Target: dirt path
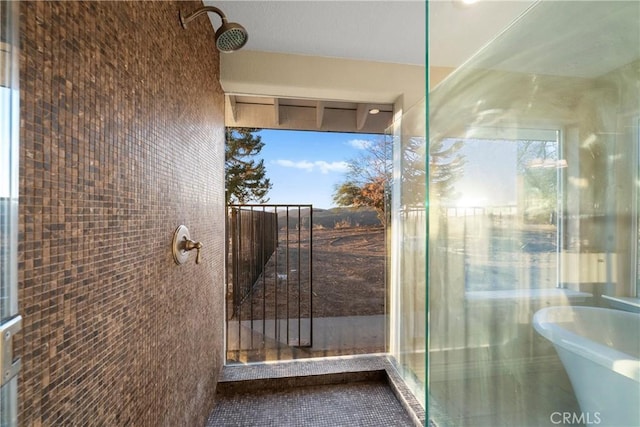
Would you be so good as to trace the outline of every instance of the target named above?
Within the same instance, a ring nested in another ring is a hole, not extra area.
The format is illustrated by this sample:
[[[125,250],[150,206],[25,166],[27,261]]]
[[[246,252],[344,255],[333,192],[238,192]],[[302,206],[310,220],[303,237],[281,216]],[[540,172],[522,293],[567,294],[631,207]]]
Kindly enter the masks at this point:
[[[385,261],[384,228],[352,228],[314,231],[314,291],[316,295],[314,303],[314,316],[321,317],[384,314],[385,292],[384,285]]]
[[[313,244],[312,251],[313,295],[310,301],[309,284],[309,240],[307,236],[302,237],[299,243],[295,234],[289,236],[289,250],[285,248],[283,235],[278,250],[265,267],[265,273],[257,280],[254,293],[242,304],[241,311],[235,313],[234,317],[261,319],[265,317],[269,319],[286,317],[288,312],[290,317],[308,317],[311,302],[314,317],[329,317],[383,314],[385,301],[385,256],[384,229],[380,227],[359,227],[355,228],[319,229],[313,231]]]

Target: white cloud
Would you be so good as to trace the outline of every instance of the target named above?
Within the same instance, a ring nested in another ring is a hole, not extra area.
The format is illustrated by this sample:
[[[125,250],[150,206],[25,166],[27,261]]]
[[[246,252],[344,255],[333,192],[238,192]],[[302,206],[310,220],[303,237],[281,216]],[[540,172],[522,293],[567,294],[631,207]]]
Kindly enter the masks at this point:
[[[346,172],[349,166],[347,162],[342,161],[334,162],[316,161],[315,164],[320,170],[324,174],[331,172]]]
[[[305,160],[296,162],[289,160],[283,159],[279,159],[274,161],[274,163],[284,167],[302,169],[306,170],[309,172],[313,171],[314,164]]]
[[[283,159],[279,159],[272,162],[278,165],[286,167],[306,170],[308,172],[312,172],[318,169],[322,174],[327,174],[331,172],[346,172],[348,169],[348,163],[343,161],[336,161],[332,162],[320,161],[311,162],[306,160],[298,161],[294,161]]]
[[[352,139],[347,142],[347,145],[348,144],[354,148],[362,150],[369,148],[372,144],[373,143],[369,140],[359,139]]]

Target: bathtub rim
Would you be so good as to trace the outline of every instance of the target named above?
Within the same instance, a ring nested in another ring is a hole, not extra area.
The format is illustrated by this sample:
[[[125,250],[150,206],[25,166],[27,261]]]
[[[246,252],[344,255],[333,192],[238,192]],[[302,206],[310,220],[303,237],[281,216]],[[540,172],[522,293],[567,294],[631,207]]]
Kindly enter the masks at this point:
[[[535,330],[554,345],[569,351],[577,355],[588,359],[636,382],[640,382],[640,360],[632,355],[605,345],[563,328],[560,324],[550,319],[552,313],[565,312],[591,312],[600,314],[611,313],[627,318],[640,324],[640,314],[600,307],[570,306],[553,306],[540,309],[533,316],[533,325]]]

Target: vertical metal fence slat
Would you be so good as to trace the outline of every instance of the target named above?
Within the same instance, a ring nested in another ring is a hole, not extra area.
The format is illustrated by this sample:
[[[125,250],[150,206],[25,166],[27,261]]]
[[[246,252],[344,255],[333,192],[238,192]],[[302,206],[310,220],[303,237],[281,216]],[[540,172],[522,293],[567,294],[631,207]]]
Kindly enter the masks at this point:
[[[309,234],[309,296],[309,324],[310,338],[309,347],[313,347],[313,306],[312,302],[313,290],[313,253],[312,249],[313,235],[313,209],[310,205],[309,212],[309,222],[308,226]]]
[[[276,343],[279,339],[278,316],[278,258],[279,236],[279,227],[278,210],[277,205],[274,209],[275,217],[275,233],[276,247],[274,259],[275,259],[275,272],[274,276],[275,278],[274,282],[275,290],[274,294],[275,296],[275,303],[274,326],[274,332]]]
[[[241,328],[242,316],[241,297],[239,293],[237,304],[237,309],[236,309],[238,320],[238,348],[241,352],[242,348],[242,334]],[[238,270],[242,269],[241,268],[242,252],[242,218],[241,211],[239,211],[238,220],[238,256],[239,260],[238,265]],[[240,278],[240,271],[238,271],[238,289],[241,283]],[[235,298],[235,292],[234,294],[234,300]]]
[[[250,233],[250,241],[249,246],[250,250],[249,257],[251,277],[254,277],[257,270],[255,260],[255,232],[254,213],[254,209],[252,206],[250,209],[250,216],[249,223],[251,228]],[[250,339],[250,348],[254,348],[253,340],[254,332],[254,319],[253,296],[254,292],[252,290],[253,284],[251,284],[248,292],[249,296],[250,320],[250,328],[251,332]]]
[[[229,325],[231,317],[228,311],[228,298],[230,281],[228,276],[230,271],[229,258],[230,253],[232,257],[230,238],[233,218],[233,211],[228,209],[228,215],[226,219],[225,240],[225,246],[226,250],[225,255],[225,300],[224,302],[226,311],[225,312],[225,350],[228,354],[230,346],[229,337]]]
[[[263,305],[262,310],[262,348],[266,348],[266,342],[265,338],[266,332],[266,277],[265,266],[266,234],[267,230],[266,225],[266,209],[263,205],[262,210],[262,218],[261,216],[262,224],[261,230],[262,240],[261,260],[262,270],[262,282],[263,296],[262,301]]]
[[[290,297],[289,290],[289,275],[290,271],[289,264],[289,205],[286,208],[286,214],[285,255],[285,267],[286,293],[285,291],[286,299],[286,341],[287,345],[290,345],[289,334],[289,320],[290,316],[289,307],[289,301]]]
[[[301,209],[302,208],[298,207],[298,247],[297,254],[298,252],[297,263],[297,273],[298,295],[298,345],[302,346],[301,329],[302,331],[301,320],[301,291],[302,293],[301,284],[301,258],[302,254],[301,247],[301,232],[302,228],[301,215]]]

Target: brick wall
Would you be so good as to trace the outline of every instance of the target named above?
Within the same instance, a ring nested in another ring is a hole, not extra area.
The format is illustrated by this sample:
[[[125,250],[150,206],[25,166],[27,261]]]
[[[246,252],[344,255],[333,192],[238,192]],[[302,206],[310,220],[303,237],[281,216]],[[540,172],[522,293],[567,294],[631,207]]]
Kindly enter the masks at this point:
[[[180,426],[202,425],[213,403],[218,372],[223,362],[223,258],[224,246],[223,97],[213,31],[206,17],[199,18],[185,31],[178,24],[178,9],[192,11],[200,2],[63,2],[21,2],[21,114],[19,296],[24,325],[14,352],[22,357],[23,367],[19,377],[19,425],[157,425]],[[203,242],[202,264],[196,266],[194,253],[186,265],[175,265],[170,249],[173,232],[180,223],[188,226],[193,239]]]

